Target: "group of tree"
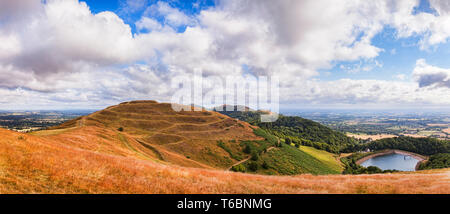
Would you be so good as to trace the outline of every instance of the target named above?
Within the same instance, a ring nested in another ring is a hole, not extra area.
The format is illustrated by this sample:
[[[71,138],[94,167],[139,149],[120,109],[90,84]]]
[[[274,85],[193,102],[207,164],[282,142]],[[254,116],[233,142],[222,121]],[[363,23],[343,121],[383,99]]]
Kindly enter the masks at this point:
[[[334,130],[314,121],[295,116],[285,116],[280,114],[278,119],[274,122],[266,123],[260,121],[260,116],[266,112],[261,111],[219,111],[221,113],[240,120],[245,121],[253,125],[258,126],[273,135],[285,140],[288,144],[292,143],[298,146],[302,145],[314,147],[314,148],[327,151],[333,153],[349,152],[358,146],[359,141],[353,138],[349,137],[342,133]]]
[[[433,138],[415,138],[411,137],[401,136],[402,137],[387,138],[374,141],[366,144],[361,144],[351,149],[354,151],[359,151],[367,149],[374,151],[388,149],[395,149],[407,151],[427,156],[442,153],[450,153],[450,141],[446,140],[441,140]]]
[[[419,165],[419,170],[431,169],[450,168],[450,153],[440,153],[438,154],[432,155],[430,156],[428,161]]]

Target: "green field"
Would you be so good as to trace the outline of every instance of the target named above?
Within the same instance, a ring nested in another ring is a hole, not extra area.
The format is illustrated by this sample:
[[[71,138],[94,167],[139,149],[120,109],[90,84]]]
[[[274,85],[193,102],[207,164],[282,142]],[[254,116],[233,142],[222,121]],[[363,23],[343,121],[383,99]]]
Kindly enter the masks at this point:
[[[328,166],[332,169],[339,172],[342,172],[343,168],[343,167],[337,155],[327,152],[323,150],[319,150],[312,147],[305,146],[301,146],[300,149],[301,151],[305,152],[319,160]]]
[[[245,168],[247,172],[250,172],[262,174],[283,175],[310,174],[318,175],[321,174],[340,174],[342,170],[335,164],[338,162],[331,163],[328,156],[321,152],[315,152],[314,155],[318,155],[322,159],[327,161],[322,161],[310,154],[290,145],[282,144],[282,147],[277,147],[260,155],[259,160],[250,160],[242,164],[243,168]]]

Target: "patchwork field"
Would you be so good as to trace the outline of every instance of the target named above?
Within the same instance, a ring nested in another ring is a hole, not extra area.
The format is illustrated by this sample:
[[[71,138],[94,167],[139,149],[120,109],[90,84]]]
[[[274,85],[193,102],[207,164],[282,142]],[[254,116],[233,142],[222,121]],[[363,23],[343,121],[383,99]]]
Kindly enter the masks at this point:
[[[377,140],[381,139],[388,138],[396,137],[396,135],[391,135],[383,134],[373,135],[361,134],[347,133],[346,135],[350,137],[353,137],[357,139],[367,140],[368,139]]]

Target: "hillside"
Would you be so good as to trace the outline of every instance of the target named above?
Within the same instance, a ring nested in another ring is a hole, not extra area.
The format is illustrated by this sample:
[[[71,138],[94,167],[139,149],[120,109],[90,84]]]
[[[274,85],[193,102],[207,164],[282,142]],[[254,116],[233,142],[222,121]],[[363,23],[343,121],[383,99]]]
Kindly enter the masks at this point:
[[[300,148],[279,142],[277,138],[258,128],[215,112],[204,111],[194,112],[173,112],[168,104],[151,101],[134,101],[120,104],[68,122],[48,130],[27,134],[0,129],[0,193],[450,193],[449,184],[450,169],[435,170],[412,173],[358,176],[346,175],[331,175],[315,176],[311,175],[277,176],[256,175],[251,173],[290,175],[301,173],[322,174],[339,173],[330,161],[333,156],[322,151]],[[238,163],[257,165],[256,170],[246,169],[252,174],[231,172],[226,170]]]
[[[272,134],[282,139],[287,139],[295,144],[311,146],[321,150],[325,150],[333,153],[346,152],[357,145],[357,141],[347,136],[344,134],[333,130],[319,123],[310,120],[295,116],[285,116],[280,114],[278,120],[272,123],[262,123],[260,120],[260,115],[266,113],[261,111],[252,111],[247,109],[247,111],[217,111],[221,113],[240,120],[245,121],[251,124],[262,128]]]
[[[128,148],[140,154],[141,157],[152,158],[162,163],[168,163],[182,166],[204,168],[229,169],[251,173],[288,175],[304,173],[321,174],[334,174],[339,172],[332,169],[325,163],[297,149],[279,148],[280,143],[278,139],[259,128],[213,111],[185,111],[177,112],[173,111],[170,104],[151,101],[134,101],[120,104],[81,118],[76,119],[42,132],[35,133],[35,135],[47,135],[51,138],[68,138],[69,136],[60,133],[80,126],[91,127],[108,130]],[[291,164],[279,162],[287,156],[291,156]],[[234,166],[241,162],[244,167],[238,170],[231,167]],[[264,163],[254,158],[260,156],[269,160]],[[265,168],[270,168],[270,170],[257,170],[262,168],[263,164]],[[266,155],[266,150],[270,150],[271,157]],[[296,168],[293,170],[284,170],[285,167]],[[248,167],[249,163],[254,167]]]
[[[109,107],[105,110],[99,111],[87,116],[73,120],[43,132],[37,132],[36,135],[42,135],[49,132],[52,139],[71,138],[74,132],[57,134],[63,130],[69,130],[79,126],[90,128],[109,130],[110,134],[97,136],[106,140],[114,139],[119,140],[122,145],[138,154],[142,159],[154,159],[158,161],[182,166],[206,168],[227,168],[241,159],[235,159],[236,156],[243,157],[247,156],[239,144],[232,142],[265,140],[255,135],[252,127],[247,123],[233,119],[215,112],[207,111],[185,111],[177,112],[172,109],[171,104],[152,101],[132,101]],[[219,141],[223,142],[236,155],[232,155],[218,145]],[[53,131],[58,135],[52,135]]]
[[[135,153],[119,145],[118,139],[111,141],[101,141],[102,137],[94,138],[98,133],[92,130],[76,139],[77,134],[72,134],[73,138],[63,143],[49,138],[30,135],[0,129],[0,193],[350,193],[450,193],[450,169],[424,171],[409,173],[366,175],[340,175],[316,176],[310,175],[288,176],[265,176],[195,168],[188,168],[172,165],[166,165],[153,161],[145,160]],[[75,132],[82,131],[89,131],[84,128],[76,128]]]

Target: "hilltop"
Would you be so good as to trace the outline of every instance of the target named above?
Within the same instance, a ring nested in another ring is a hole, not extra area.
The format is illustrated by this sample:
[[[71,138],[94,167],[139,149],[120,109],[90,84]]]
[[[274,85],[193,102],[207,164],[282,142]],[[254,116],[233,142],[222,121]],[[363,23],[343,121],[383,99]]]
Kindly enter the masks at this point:
[[[219,113],[204,110],[195,112],[174,112],[167,103],[158,103],[154,101],[135,101],[120,104],[73,120],[48,130],[27,134],[0,129],[0,193],[450,193],[450,169],[422,171],[413,173],[403,173],[376,175],[322,175],[269,176],[227,171],[232,166],[240,163],[245,166],[249,163],[264,164],[271,166],[267,169],[260,167],[252,173],[275,174],[296,174],[300,173],[327,174],[340,170],[332,164],[333,156],[323,151],[305,148],[299,149],[290,145],[280,143],[277,138],[245,122],[239,121]],[[248,146],[254,152],[260,152],[258,160],[252,160],[253,153],[244,152]],[[251,158],[248,162],[244,162],[247,158]]]
[[[170,103],[158,103],[154,101],[133,101],[119,104],[83,117],[78,118],[43,132],[36,132],[37,136],[49,132],[58,132],[80,126],[90,128],[106,130],[113,133],[99,137],[107,140],[117,139],[130,150],[147,159],[155,159],[161,162],[190,167],[225,169],[240,160],[235,157],[245,156],[240,145],[231,142],[265,140],[255,134],[253,130],[257,128],[246,123],[215,112],[199,109],[199,111],[174,111]],[[233,156],[218,145],[220,141],[235,154]],[[69,137],[65,134],[48,137],[55,139]]]

